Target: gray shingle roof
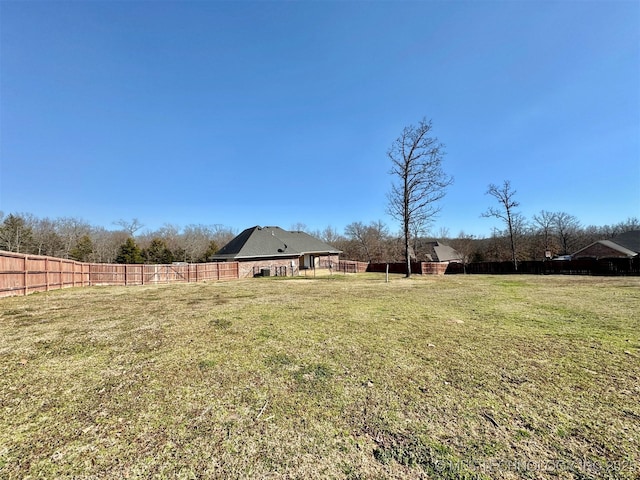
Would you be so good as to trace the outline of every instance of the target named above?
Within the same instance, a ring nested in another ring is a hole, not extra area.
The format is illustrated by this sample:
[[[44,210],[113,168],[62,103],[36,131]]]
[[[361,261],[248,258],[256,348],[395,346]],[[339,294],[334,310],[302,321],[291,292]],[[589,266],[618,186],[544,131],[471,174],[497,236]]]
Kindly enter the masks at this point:
[[[307,254],[339,254],[341,251],[304,232],[296,231],[287,231],[277,227],[264,227],[256,226],[245,230],[233,239],[212,257],[215,260],[224,260],[273,257],[297,257]]]
[[[631,258],[639,254],[640,252],[640,230],[633,231],[629,231],[608,240],[600,240],[592,243],[586,247],[579,250],[572,255],[572,257],[579,258],[584,256],[583,252],[587,251],[594,245],[599,244],[619,253]]]
[[[447,261],[452,262],[462,262],[463,258],[461,254],[451,247],[447,245],[442,244],[437,241],[428,243],[429,252],[426,256],[432,261],[439,262],[443,262]]]
[[[611,241],[623,247],[636,253],[640,253],[640,230],[632,230],[634,231],[629,231],[614,237]]]

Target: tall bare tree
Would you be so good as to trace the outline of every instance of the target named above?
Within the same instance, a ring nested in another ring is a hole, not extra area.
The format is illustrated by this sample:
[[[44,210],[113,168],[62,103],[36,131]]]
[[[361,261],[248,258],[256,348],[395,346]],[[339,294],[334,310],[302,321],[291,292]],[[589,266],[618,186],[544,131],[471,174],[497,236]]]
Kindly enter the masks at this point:
[[[61,255],[64,248],[64,243],[58,231],[57,221],[55,221],[45,217],[46,218],[34,220],[33,228],[33,244],[34,248],[33,253],[40,255],[56,256]]]
[[[130,221],[124,219],[120,219],[112,223],[117,226],[119,226],[132,237],[134,237],[136,232],[141,229],[144,225],[140,221],[138,218],[134,218]]]
[[[58,255],[64,258],[70,258],[71,254],[70,253],[81,237],[85,235],[90,235],[91,231],[91,226],[85,221],[81,219],[72,217],[65,217],[56,219],[56,230],[62,242],[62,248],[59,252]]]
[[[370,262],[381,262],[388,258],[387,249],[387,243],[389,239],[389,234],[388,229],[382,221],[374,221],[367,225],[362,222],[353,222],[345,227],[345,236],[358,246],[353,253],[358,254],[355,259]]]
[[[553,238],[555,218],[556,214],[543,210],[538,214],[533,216],[533,224],[535,229],[541,238],[545,257],[549,256],[553,256]]]
[[[356,243],[361,251],[362,252],[359,258],[363,258],[370,263],[372,260],[372,254],[373,246],[370,237],[368,227],[362,222],[352,222],[345,227],[345,235]]]
[[[466,266],[471,260],[476,248],[474,243],[475,237],[472,235],[467,234],[462,230],[455,239],[451,239],[450,244],[456,251],[462,255],[463,265],[463,270],[466,274]]]
[[[93,252],[91,257],[91,261],[101,263],[113,263],[119,251],[120,246],[125,242],[128,237],[128,233],[123,231],[112,231],[108,230],[103,227],[93,227],[91,231],[91,238],[93,246]]]
[[[561,245],[563,255],[569,255],[571,247],[572,248],[576,246],[572,243],[577,236],[580,227],[580,223],[576,217],[565,212],[559,212],[554,215],[554,221],[553,223],[556,235]]]
[[[405,127],[401,134],[393,143],[387,153],[392,165],[390,172],[394,179],[389,197],[388,213],[401,223],[404,243],[404,254],[406,265],[406,276],[411,277],[411,227],[417,225],[429,225],[440,210],[438,203],[445,195],[447,187],[453,183],[453,178],[444,172],[442,165],[444,146],[436,137],[431,136],[432,122],[424,119],[416,126],[412,125]]]
[[[213,232],[211,240],[213,241],[221,248],[229,242],[236,236],[237,232],[233,228],[225,226],[221,224],[214,224],[210,226]]]
[[[512,188],[509,180],[505,180],[500,187],[494,184],[490,184],[486,193],[494,197],[500,205],[500,208],[489,207],[487,211],[481,215],[484,217],[494,217],[502,220],[507,227],[507,232],[509,237],[512,260],[516,271],[518,267],[517,259],[516,240],[516,235],[518,227],[523,223],[522,217],[515,209],[519,206],[519,202],[514,199],[516,192]]]
[[[187,225],[183,230],[181,237],[183,247],[186,253],[186,261],[191,262],[197,262],[206,257],[206,253],[211,245],[213,238],[213,231],[211,227],[199,224],[195,225]]]
[[[323,241],[331,245],[332,245],[336,242],[341,240],[341,236],[335,228],[330,225],[328,225],[324,230],[315,232],[315,236],[319,238]]]

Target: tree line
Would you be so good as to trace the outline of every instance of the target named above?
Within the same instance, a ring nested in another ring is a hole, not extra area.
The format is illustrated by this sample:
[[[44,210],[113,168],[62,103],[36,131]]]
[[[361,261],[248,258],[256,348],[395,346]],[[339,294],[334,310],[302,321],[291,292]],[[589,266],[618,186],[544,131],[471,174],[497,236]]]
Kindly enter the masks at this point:
[[[113,222],[117,228],[112,230],[92,225],[80,219],[67,217],[54,219],[39,218],[31,214],[12,213],[5,216],[0,213],[0,250],[29,254],[45,255],[87,262],[106,263],[138,263],[161,264],[177,262],[197,263],[206,261],[238,233],[232,228],[220,225],[189,225],[182,227],[167,224],[157,230],[140,232],[144,226],[137,220]],[[627,231],[640,229],[640,221],[635,217],[614,224],[599,226],[583,226],[576,217],[565,212],[549,212],[544,210],[527,220],[516,212],[511,235],[506,224],[504,228],[496,227],[489,238],[480,238],[461,232],[453,236],[445,229],[433,234],[415,235],[411,237],[410,254],[412,260],[425,261],[430,251],[430,242],[437,241],[454,247],[463,257],[465,262],[494,261],[509,261],[513,259],[512,236],[516,247],[517,261],[542,260],[548,255],[553,257],[571,253],[598,240],[612,238]],[[405,262],[405,244],[402,232],[394,232],[381,220],[368,222],[356,221],[349,224],[341,232],[330,225],[321,230],[312,230],[302,223],[292,224],[289,229],[304,231],[343,251],[341,258],[369,262]]]
[[[627,231],[640,229],[640,220],[634,217],[614,224],[599,226],[583,226],[576,217],[565,212],[549,212],[544,210],[527,220],[519,215],[511,235],[507,228],[494,228],[490,237],[477,237],[461,231],[453,237],[446,228],[434,234],[412,237],[410,248],[412,260],[426,261],[431,251],[430,245],[435,241],[451,246],[461,254],[464,263],[492,261],[513,261],[514,255],[512,245],[513,240],[516,261],[542,260],[570,254],[598,240],[609,239]],[[392,234],[387,225],[380,221],[374,221],[369,223],[355,222],[347,225],[343,234],[339,234],[335,229],[328,227],[324,230],[311,233],[343,251],[342,258],[370,262],[405,262],[403,234]]]
[[[232,229],[219,224],[209,225],[188,225],[184,227],[168,224],[157,230],[140,233],[144,225],[137,218],[130,221],[121,220],[115,221],[113,230],[90,224],[82,219],[67,217],[53,219],[47,218],[40,218],[28,213],[12,213],[5,216],[0,211],[0,250],[21,253],[51,256],[85,262],[106,263],[163,263],[184,262],[195,263],[204,262],[235,236],[236,232]]]

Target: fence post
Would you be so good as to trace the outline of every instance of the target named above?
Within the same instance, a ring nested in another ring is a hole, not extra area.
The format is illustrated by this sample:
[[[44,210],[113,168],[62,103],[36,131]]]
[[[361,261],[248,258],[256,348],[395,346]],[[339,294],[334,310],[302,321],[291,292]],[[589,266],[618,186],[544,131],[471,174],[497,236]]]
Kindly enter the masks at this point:
[[[48,258],[45,258],[45,278],[46,290],[44,291],[49,291],[49,263]]]
[[[23,258],[24,274],[24,295],[26,296],[28,292],[28,280],[27,261],[27,257],[26,254]]]

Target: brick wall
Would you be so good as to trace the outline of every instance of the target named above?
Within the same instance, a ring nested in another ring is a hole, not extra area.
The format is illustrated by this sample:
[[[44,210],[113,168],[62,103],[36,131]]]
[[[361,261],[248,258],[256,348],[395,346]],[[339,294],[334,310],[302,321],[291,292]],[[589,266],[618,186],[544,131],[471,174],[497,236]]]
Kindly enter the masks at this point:
[[[270,269],[270,276],[292,276],[292,260],[294,264],[294,275],[298,275],[304,267],[303,262],[303,257],[294,257],[241,261],[239,263],[239,278],[249,278],[259,273],[263,269]],[[336,254],[331,256],[320,256],[316,257],[316,268],[321,269],[329,268],[329,262],[331,262],[332,267],[336,269],[339,262],[339,258]]]
[[[434,274],[439,275],[443,275],[447,269],[449,262],[411,262],[411,272],[417,274],[430,275]],[[406,274],[406,264],[403,262],[397,262],[393,263],[370,263],[366,271],[373,272],[378,272],[385,273],[388,265],[389,273],[400,274]]]
[[[583,258],[587,257],[594,258],[628,258],[625,254],[600,243],[596,243],[581,251],[575,258]]]
[[[421,262],[422,272],[423,275],[444,275],[449,265],[449,262]]]
[[[239,261],[239,278],[249,278],[253,277],[255,273],[259,273],[263,269],[270,269],[270,276],[282,275],[291,276],[291,262],[293,259],[297,271],[298,267],[298,258],[269,259],[246,261]]]

